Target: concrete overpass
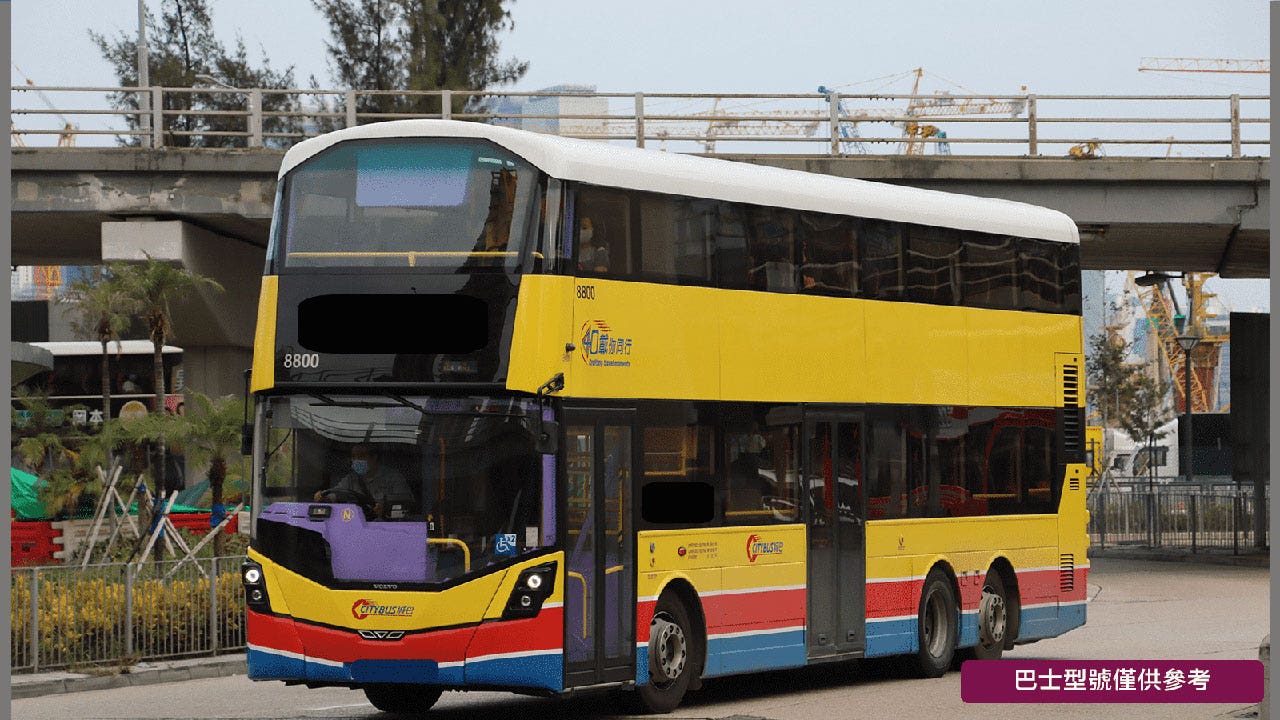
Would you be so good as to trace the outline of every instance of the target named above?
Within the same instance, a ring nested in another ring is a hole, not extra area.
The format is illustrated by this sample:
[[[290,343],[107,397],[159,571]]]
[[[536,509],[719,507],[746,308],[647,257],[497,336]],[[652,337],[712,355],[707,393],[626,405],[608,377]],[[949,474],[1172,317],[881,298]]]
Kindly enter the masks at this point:
[[[94,264],[106,259],[139,258],[138,247],[218,279],[227,289],[225,299],[185,304],[178,343],[209,350],[189,355],[188,374],[193,380],[207,376],[218,393],[240,390],[237,369],[246,366],[257,292],[282,150],[256,149],[13,148],[11,177],[13,264]],[[1062,210],[1081,226],[1083,266],[1088,269],[1143,269],[1216,272],[1227,278],[1269,277],[1269,158],[1111,158],[1077,159],[1040,157],[720,155],[732,160],[1028,202]]]

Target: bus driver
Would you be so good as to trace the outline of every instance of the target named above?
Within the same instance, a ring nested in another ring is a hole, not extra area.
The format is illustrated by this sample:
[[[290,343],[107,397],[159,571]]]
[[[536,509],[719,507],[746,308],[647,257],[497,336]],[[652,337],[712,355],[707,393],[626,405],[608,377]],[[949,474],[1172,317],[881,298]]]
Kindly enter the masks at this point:
[[[359,494],[369,498],[374,504],[373,511],[374,517],[381,517],[385,508],[393,503],[413,504],[414,497],[406,480],[396,469],[379,463],[377,456],[368,444],[360,443],[353,446],[351,450],[351,471],[341,478],[332,488],[316,491],[314,498],[317,502],[324,501],[327,496],[331,499],[342,492]]]

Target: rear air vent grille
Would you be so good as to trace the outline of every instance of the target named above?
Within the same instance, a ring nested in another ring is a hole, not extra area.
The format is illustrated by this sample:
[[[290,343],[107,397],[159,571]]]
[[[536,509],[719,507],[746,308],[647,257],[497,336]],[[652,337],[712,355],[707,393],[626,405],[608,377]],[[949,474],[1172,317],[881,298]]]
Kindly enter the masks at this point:
[[[1062,554],[1060,557],[1060,591],[1064,593],[1074,591],[1074,554]]]

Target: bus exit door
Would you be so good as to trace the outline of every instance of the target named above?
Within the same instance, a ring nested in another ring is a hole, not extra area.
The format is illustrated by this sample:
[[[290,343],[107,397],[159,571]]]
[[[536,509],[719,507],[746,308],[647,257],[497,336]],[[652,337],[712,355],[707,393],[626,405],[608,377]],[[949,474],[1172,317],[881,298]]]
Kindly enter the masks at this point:
[[[808,415],[805,427],[805,480],[808,535],[808,656],[818,658],[860,653],[865,650],[865,514],[863,498],[865,483],[864,443],[865,425],[862,413],[841,413],[830,416]]]
[[[631,495],[633,455],[632,412],[620,410],[566,410],[564,417],[566,479],[564,536],[566,561],[564,616],[565,620],[565,688],[634,679],[635,605]]]

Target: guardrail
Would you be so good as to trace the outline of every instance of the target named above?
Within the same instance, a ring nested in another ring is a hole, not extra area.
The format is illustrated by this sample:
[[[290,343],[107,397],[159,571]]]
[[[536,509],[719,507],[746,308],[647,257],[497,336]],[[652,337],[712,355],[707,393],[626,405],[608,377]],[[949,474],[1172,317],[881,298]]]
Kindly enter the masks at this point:
[[[1209,549],[1231,549],[1234,555],[1256,547],[1254,515],[1259,512],[1269,515],[1269,499],[1259,507],[1252,489],[1214,490],[1156,486],[1152,489],[1095,489],[1090,492],[1087,503],[1090,514],[1089,531],[1092,544],[1102,548],[1122,545],[1186,549],[1193,553]],[[1269,546],[1269,531],[1263,539],[1264,546]]]
[[[11,569],[11,670],[32,672],[107,664],[130,664],[142,660],[209,655],[245,648],[245,614],[244,593],[239,572],[243,557],[224,557],[185,561],[99,564],[86,566],[48,566]]]
[[[766,142],[772,150],[835,155],[950,153],[953,144],[975,149],[971,154],[1093,157],[1104,153],[1162,157],[1207,149],[1218,157],[1243,157],[1246,148],[1268,149],[1269,95],[1124,95],[776,94],[508,92],[500,91],[379,91],[327,89],[72,87],[13,85],[12,144],[24,145],[28,139],[57,137],[61,147],[89,138],[153,147],[282,147],[326,131],[370,122],[409,118],[446,118],[502,124],[572,137],[713,154]],[[34,94],[44,107],[33,106]]]

